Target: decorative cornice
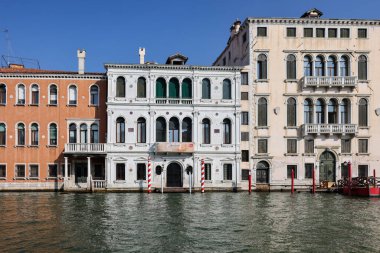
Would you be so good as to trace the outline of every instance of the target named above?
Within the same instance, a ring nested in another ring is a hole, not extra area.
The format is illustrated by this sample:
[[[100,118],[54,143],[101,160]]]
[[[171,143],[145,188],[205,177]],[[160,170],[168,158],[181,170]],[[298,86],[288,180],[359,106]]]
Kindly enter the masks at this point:
[[[172,65],[152,64],[105,64],[105,67],[107,70],[112,69],[132,69],[149,70],[153,69],[164,70],[187,70],[194,71],[192,70],[211,71],[241,71],[242,67],[236,66],[205,66],[183,65]]]
[[[247,18],[246,22],[250,23],[265,24],[299,24],[301,25],[306,24],[318,24],[341,25],[354,25],[369,26],[373,25],[374,26],[379,26],[380,24],[380,20],[376,20],[354,19],[332,19],[310,18]]]
[[[10,79],[13,78],[34,79],[90,79],[95,80],[93,79],[98,79],[102,80],[107,79],[107,75],[89,75],[83,74],[85,75],[75,74],[41,74],[11,73],[0,73],[0,78]]]

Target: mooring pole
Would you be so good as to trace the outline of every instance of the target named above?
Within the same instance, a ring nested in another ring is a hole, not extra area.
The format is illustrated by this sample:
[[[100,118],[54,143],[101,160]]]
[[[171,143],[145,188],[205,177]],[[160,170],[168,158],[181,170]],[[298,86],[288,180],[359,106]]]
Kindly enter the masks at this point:
[[[375,169],[373,170],[374,184],[374,188],[378,187],[377,186],[376,173]]]
[[[349,185],[349,195],[351,195],[352,180],[352,176],[351,172],[352,174],[351,168],[352,170],[351,166],[351,162],[348,162],[348,169]]]
[[[293,195],[294,191],[294,169],[292,169],[291,174],[291,192]]]
[[[152,175],[151,164],[151,160],[149,155],[148,160],[148,194],[152,193],[151,192]]]
[[[189,192],[191,195],[192,181],[192,173],[189,173]]]
[[[312,192],[314,195],[315,191],[315,170],[313,166],[312,171]]]
[[[249,194],[251,194],[252,188],[252,177],[251,170],[249,170],[248,181],[248,185],[249,183],[248,188]]]

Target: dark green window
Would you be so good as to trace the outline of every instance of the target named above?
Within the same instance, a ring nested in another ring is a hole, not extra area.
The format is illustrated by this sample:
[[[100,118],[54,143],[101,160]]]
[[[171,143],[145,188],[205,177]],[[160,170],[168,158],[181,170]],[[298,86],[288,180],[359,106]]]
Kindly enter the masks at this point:
[[[230,99],[232,98],[231,91],[231,81],[228,79],[224,79],[223,82],[223,99]]]
[[[116,87],[116,97],[125,97],[125,81],[124,77],[119,77],[117,78]],[[71,97],[70,100],[71,102]]]
[[[360,29],[359,27],[358,32],[358,38],[367,38],[367,29]]]
[[[287,28],[287,37],[296,37],[296,28]]]
[[[350,36],[350,29],[348,28],[341,28],[340,31],[340,37],[343,38],[349,38]]]
[[[331,38],[337,38],[337,29],[335,28],[329,28],[328,31],[328,37]]]
[[[192,83],[190,79],[188,78],[187,78],[183,80],[182,85],[182,98],[187,99],[191,99],[192,97]]]
[[[360,55],[358,59],[358,79],[361,80],[367,80],[367,57],[363,55]]]
[[[294,177],[296,180],[297,176],[297,165],[287,165],[287,178],[290,179],[291,179],[292,169],[294,172]]]
[[[145,98],[146,96],[146,81],[144,77],[140,77],[139,79],[138,77],[137,86],[137,97],[140,98]]]
[[[179,83],[178,79],[174,78],[172,78],[171,80],[170,78],[169,85],[169,98],[179,98]]]
[[[316,37],[320,37],[324,38],[325,36],[325,28],[316,28]]]
[[[313,37],[313,28],[304,28],[304,37]]]
[[[211,99],[211,87],[210,80],[205,78],[205,79],[202,80],[202,99]]]
[[[159,78],[158,80],[157,78],[156,85],[156,98],[166,98],[166,82],[163,78]]]
[[[312,172],[314,168],[314,164],[310,163],[306,163],[305,166],[305,178],[312,178]]]
[[[257,30],[257,36],[260,37],[266,37],[267,35],[267,28],[265,27],[258,27]]]

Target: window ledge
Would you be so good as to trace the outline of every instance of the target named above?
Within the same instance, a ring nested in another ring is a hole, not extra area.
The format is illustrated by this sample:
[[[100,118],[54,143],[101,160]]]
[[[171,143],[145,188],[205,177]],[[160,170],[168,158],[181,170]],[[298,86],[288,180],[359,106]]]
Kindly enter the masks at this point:
[[[234,101],[231,99],[222,99],[221,102],[224,103],[231,103]]]
[[[57,104],[47,104],[47,106],[48,106],[51,107],[49,106],[53,107],[57,107],[59,105]]]
[[[212,147],[212,144],[200,144],[201,147]]]
[[[136,143],[135,145],[138,147],[145,147],[149,145],[146,143]]]
[[[8,146],[4,145],[0,145],[0,148],[6,148]]]
[[[55,180],[60,178],[57,177],[53,177],[49,176],[44,179],[49,180]]]
[[[268,83],[269,81],[269,79],[256,79],[255,82],[258,83]]]
[[[134,183],[147,183],[147,181],[145,180],[134,180]]]
[[[25,104],[22,104],[16,103],[15,106],[25,106]]]
[[[89,104],[88,107],[99,107],[99,104]]]
[[[361,83],[368,83],[371,81],[369,80],[359,80],[356,82]]]
[[[298,129],[298,126],[285,126],[284,129]]]
[[[77,104],[68,104],[65,106],[70,107],[77,107]]]
[[[39,145],[28,145],[28,147],[33,148],[39,148]]]
[[[210,103],[213,101],[210,99],[200,99],[200,102],[205,102]]]
[[[233,182],[232,178],[231,180],[221,180],[221,183],[229,183]]]
[[[27,146],[25,145],[15,145],[14,147],[19,148],[23,148]]]
[[[357,156],[370,156],[370,153],[356,153]]]
[[[352,156],[352,153],[340,153],[340,155],[345,156]]]
[[[232,147],[235,145],[231,144],[222,144],[221,147]]]
[[[256,126],[255,129],[269,129],[269,126]]]
[[[264,157],[269,156],[269,153],[256,153],[255,156],[260,157]]]
[[[303,156],[316,156],[316,153],[303,153]]]
[[[34,106],[39,106],[39,104],[29,104],[29,106],[36,107]]]
[[[298,79],[285,79],[284,82],[287,83],[298,83]]]
[[[300,154],[296,153],[286,153],[283,155],[288,156],[297,156]]]
[[[115,180],[114,183],[118,184],[122,184],[126,183],[126,180]]]
[[[369,130],[371,128],[368,126],[359,126],[358,129],[365,129]]]
[[[0,103],[0,106],[6,106],[6,104],[4,103]]]
[[[6,180],[6,177],[0,177],[0,180]]]
[[[205,183],[212,184],[213,182],[213,180],[205,180]]]
[[[51,148],[57,148],[59,146],[57,145],[46,145],[46,147]]]
[[[30,177],[26,179],[33,180],[39,180],[39,177]]]
[[[13,180],[25,180],[28,178],[22,177],[14,177]]]

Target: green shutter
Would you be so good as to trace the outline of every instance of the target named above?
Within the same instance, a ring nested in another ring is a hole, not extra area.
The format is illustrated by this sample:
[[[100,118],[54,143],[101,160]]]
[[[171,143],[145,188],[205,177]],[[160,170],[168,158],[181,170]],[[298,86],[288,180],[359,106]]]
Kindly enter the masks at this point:
[[[169,98],[179,98],[179,84],[178,80],[174,78],[169,81]]]
[[[189,99],[193,98],[192,97],[192,93],[191,80],[189,79],[185,79],[182,83],[182,98]]]
[[[156,81],[156,98],[165,98],[166,96],[166,84],[164,79],[161,78]]]

